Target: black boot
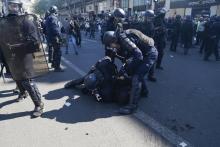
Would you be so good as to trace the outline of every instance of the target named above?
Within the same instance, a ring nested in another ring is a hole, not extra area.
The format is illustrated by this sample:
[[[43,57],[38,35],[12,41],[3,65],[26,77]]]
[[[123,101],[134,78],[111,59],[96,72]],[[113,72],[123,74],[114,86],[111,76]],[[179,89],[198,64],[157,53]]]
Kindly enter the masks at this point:
[[[43,114],[44,104],[42,101],[40,104],[41,105],[35,106],[34,112],[33,110],[32,118],[36,118],[41,116]]]
[[[124,107],[120,108],[119,113],[123,115],[129,115],[133,113],[137,110],[137,105],[134,104],[130,104]]]
[[[156,77],[152,76],[148,76],[148,80],[152,82],[156,82],[157,81]]]
[[[54,72],[64,72],[64,69],[60,67],[56,68],[55,67]]]
[[[132,87],[130,97],[130,101],[128,105],[124,107],[122,107],[119,111],[119,113],[123,115],[127,115],[131,114],[135,112],[138,106],[137,105],[138,102],[140,98],[141,87],[141,83],[138,79],[139,77],[135,75],[132,79]]]

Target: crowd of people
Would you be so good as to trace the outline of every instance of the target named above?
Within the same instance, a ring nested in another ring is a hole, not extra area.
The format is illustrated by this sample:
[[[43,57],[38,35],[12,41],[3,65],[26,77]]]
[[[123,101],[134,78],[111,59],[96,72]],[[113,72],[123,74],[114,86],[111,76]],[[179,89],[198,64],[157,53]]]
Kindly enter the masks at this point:
[[[61,72],[65,71],[61,67],[62,45],[66,48],[65,53],[68,55],[71,43],[76,55],[78,55],[78,50],[81,46],[82,35],[82,31],[91,38],[95,38],[96,31],[99,31],[101,41],[105,47],[105,56],[97,62],[86,75],[78,79],[72,80],[63,86],[66,88],[79,88],[84,93],[95,97],[97,101],[110,102],[116,102],[123,105],[118,112],[121,114],[132,114],[138,107],[138,103],[142,95],[147,97],[149,92],[144,77],[147,76],[149,81],[156,82],[157,80],[154,74],[155,69],[163,70],[162,63],[165,49],[167,45],[167,40],[170,41],[170,51],[176,52],[180,43],[183,48],[184,55],[188,54],[190,48],[200,45],[199,52],[204,54],[204,60],[209,60],[209,57],[214,53],[217,61],[219,59],[218,48],[220,25],[220,17],[215,16],[211,17],[202,17],[195,21],[189,16],[182,18],[178,15],[171,19],[166,19],[165,17],[167,10],[163,8],[155,12],[152,10],[147,10],[141,20],[136,17],[132,18],[126,17],[125,11],[120,8],[115,9],[112,13],[108,13],[101,18],[93,17],[89,19],[80,19],[75,16],[67,17],[61,22],[58,16],[58,8],[55,6],[51,6],[40,23],[43,32],[38,31],[36,24],[33,23],[31,19],[26,18],[22,11],[22,3],[18,0],[9,0],[7,8],[8,10],[4,17],[7,23],[3,25],[11,24],[13,20],[17,21],[17,19],[22,17],[25,21],[22,23],[16,23],[20,28],[22,36],[17,35],[14,40],[0,39],[1,54],[3,61],[16,83],[19,90],[19,95],[17,101],[20,101],[27,97],[27,91],[35,105],[34,116],[38,117],[42,115],[44,107],[39,90],[33,80],[36,77],[34,67],[34,59],[33,54],[40,51],[39,46],[40,38],[38,32],[45,38],[48,48],[48,60],[55,72]],[[115,58],[119,59],[123,65],[119,69],[115,63]],[[23,49],[23,52],[17,52],[16,49]],[[21,68],[22,70],[17,69],[14,64]],[[196,41],[193,45],[193,41],[196,36]]]

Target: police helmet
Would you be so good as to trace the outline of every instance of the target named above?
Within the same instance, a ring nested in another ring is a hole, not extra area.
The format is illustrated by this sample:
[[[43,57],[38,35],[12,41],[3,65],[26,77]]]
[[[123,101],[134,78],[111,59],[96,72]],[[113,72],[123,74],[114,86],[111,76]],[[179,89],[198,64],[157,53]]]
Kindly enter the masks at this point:
[[[8,0],[8,3],[19,4],[17,5],[22,5],[24,4],[20,1],[22,0]]]
[[[57,6],[54,5],[50,7],[49,11],[51,14],[54,13],[58,13],[58,9]]]
[[[95,74],[93,73],[89,74],[89,75],[85,77],[84,82],[86,88],[90,90],[94,90],[96,87],[98,83],[98,80]]]
[[[176,19],[179,20],[181,19],[181,15],[176,15]]]
[[[125,12],[124,10],[120,8],[116,8],[113,13],[113,16],[119,18],[125,18],[126,13]]]
[[[8,14],[13,14],[18,15],[22,13],[23,11],[22,10],[23,2],[22,4],[21,0],[8,0],[8,6],[7,4]]]
[[[145,17],[154,17],[155,15],[153,10],[147,10],[145,13]]]
[[[112,43],[116,43],[117,42],[117,38],[115,32],[113,31],[109,31],[105,32],[105,33],[103,37],[103,43],[106,45],[110,45]]]
[[[166,8],[162,8],[157,12],[157,16],[160,17],[165,17],[165,15],[167,11],[167,9]]]

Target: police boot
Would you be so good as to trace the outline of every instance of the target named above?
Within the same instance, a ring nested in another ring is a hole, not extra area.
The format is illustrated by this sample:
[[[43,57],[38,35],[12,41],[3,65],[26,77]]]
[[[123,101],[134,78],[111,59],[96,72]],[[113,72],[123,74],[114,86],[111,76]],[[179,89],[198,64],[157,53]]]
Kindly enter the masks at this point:
[[[119,113],[123,115],[129,115],[133,113],[134,113],[137,108],[137,105],[133,104],[130,104],[124,107],[120,108]]]
[[[36,118],[41,116],[43,112],[44,107],[44,103],[42,102],[40,102],[40,104],[35,106],[35,108],[32,115],[32,118]]]
[[[148,89],[144,89],[142,88],[141,92],[141,96],[147,98],[149,94],[149,93]]]
[[[148,80],[152,82],[156,82],[157,81],[156,77],[152,76],[148,76]]]
[[[139,82],[138,77],[139,76],[134,76],[132,80],[132,87],[130,97],[130,101],[128,105],[124,107],[120,108],[119,113],[123,115],[127,115],[131,114],[135,112],[138,106],[137,104],[139,99],[140,99],[141,86],[141,82]]]
[[[60,67],[58,67],[54,69],[54,72],[64,72],[64,69]]]
[[[17,99],[16,100],[17,102],[21,102],[22,101],[26,98],[28,97],[28,93],[26,92],[22,93],[19,94]]]

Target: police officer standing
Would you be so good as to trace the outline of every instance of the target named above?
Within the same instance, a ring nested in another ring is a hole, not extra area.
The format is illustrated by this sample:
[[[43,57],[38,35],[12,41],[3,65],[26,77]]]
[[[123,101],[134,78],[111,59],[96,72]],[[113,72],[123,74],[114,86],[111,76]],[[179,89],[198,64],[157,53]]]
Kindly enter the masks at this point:
[[[140,31],[146,35],[147,36],[151,38],[153,38],[155,33],[155,32],[154,28],[155,29],[153,20],[155,16],[154,11],[152,10],[147,10],[145,14],[144,22],[142,23],[140,27]],[[153,82],[157,82],[155,81],[157,80],[154,74],[155,72],[154,73],[155,69],[155,65],[153,65],[150,70],[148,76],[148,80]]]
[[[6,16],[0,20],[1,21],[0,26],[5,29],[1,29],[0,34],[3,35],[9,34],[11,36],[0,38],[0,46],[1,48],[13,78],[18,86],[20,92],[19,96],[17,100],[19,102],[27,97],[26,92],[29,94],[35,106],[32,117],[40,117],[43,112],[44,105],[41,99],[41,95],[36,85],[33,80],[34,77],[36,77],[34,65],[34,53],[38,51],[40,46],[40,39],[37,28],[36,23],[34,23],[33,15],[24,15],[22,8],[22,2],[19,0],[8,0],[8,3],[3,3],[7,10],[4,14]],[[46,58],[44,62],[46,64]]]
[[[184,47],[184,55],[187,55],[190,47],[192,46],[193,29],[193,23],[190,16],[186,16],[186,18],[182,25],[182,30],[181,34],[182,32],[182,36]]]
[[[61,65],[61,58],[62,54],[61,49],[61,41],[62,43],[61,34],[61,28],[60,23],[57,16],[58,16],[58,10],[57,6],[53,6],[49,9],[50,15],[47,17],[46,22],[46,28],[47,36],[49,43],[53,48],[54,52],[53,53],[53,57],[52,68],[53,66],[55,70],[53,71],[57,72],[61,72],[65,71],[61,68],[60,63]]]
[[[166,46],[166,29],[164,20],[166,12],[166,10],[167,9],[163,8],[157,13],[159,14],[155,17],[154,21],[155,31],[154,39],[156,47],[158,51],[158,59],[156,64],[156,68],[159,69],[163,70],[163,67],[161,65],[164,54],[164,50]]]
[[[220,60],[219,55],[218,47],[220,35],[220,17],[216,17],[214,15],[211,19],[210,26],[208,30],[207,35],[205,49],[205,55],[204,60],[207,61],[208,61],[210,56],[214,53],[216,60],[217,61],[219,61]]]
[[[181,30],[181,16],[179,15],[177,15],[173,24],[172,25],[173,28],[171,32],[171,40],[170,51],[176,52],[176,50],[178,43],[179,38]]]

